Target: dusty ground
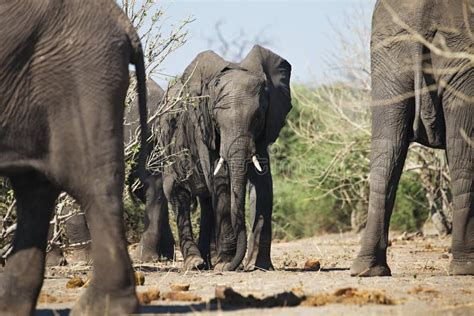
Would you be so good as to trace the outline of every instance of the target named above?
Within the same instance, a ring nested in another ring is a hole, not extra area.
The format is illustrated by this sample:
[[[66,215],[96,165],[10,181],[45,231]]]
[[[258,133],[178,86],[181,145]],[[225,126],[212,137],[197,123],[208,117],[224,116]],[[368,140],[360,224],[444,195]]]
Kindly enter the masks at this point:
[[[325,315],[342,314],[346,315],[359,314],[367,315],[378,314],[409,315],[413,314],[474,315],[474,277],[447,276],[447,268],[451,257],[449,253],[450,237],[397,235],[392,235],[392,244],[389,250],[389,262],[394,277],[370,278],[354,278],[349,276],[349,269],[352,258],[357,254],[359,236],[352,234],[340,235],[328,235],[291,242],[274,244],[272,254],[276,271],[270,272],[258,271],[250,273],[240,272],[219,273],[206,271],[202,272],[179,272],[180,262],[163,264],[136,266],[136,270],[141,270],[145,277],[145,285],[137,287],[139,292],[158,288],[162,293],[170,290],[170,284],[190,284],[189,292],[201,298],[201,302],[184,302],[157,300],[142,307],[142,314],[195,313],[212,314],[225,313],[275,315],[310,315],[321,313]],[[392,301],[394,305],[370,304],[331,304],[315,307],[300,306],[296,307],[255,308],[223,306],[208,303],[215,295],[215,288],[220,285],[230,286],[236,291],[244,295],[252,294],[258,298],[292,290],[299,295],[303,293],[307,295],[326,293],[330,294],[339,289],[350,287],[363,293],[374,290]],[[66,283],[73,274],[85,277],[87,272],[83,267],[61,267],[47,270],[47,277],[43,289],[43,302],[38,305],[38,315],[66,314],[84,288],[66,289]],[[322,269],[316,272],[302,271],[306,259],[317,259],[321,261]],[[44,303],[45,300],[55,300],[55,303]]]

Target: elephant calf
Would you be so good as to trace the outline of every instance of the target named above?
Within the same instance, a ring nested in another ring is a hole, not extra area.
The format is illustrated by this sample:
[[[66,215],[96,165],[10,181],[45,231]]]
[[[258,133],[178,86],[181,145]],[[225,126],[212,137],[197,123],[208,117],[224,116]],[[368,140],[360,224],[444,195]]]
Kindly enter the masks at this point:
[[[449,268],[452,274],[474,274],[474,147],[472,141],[474,134],[474,62],[465,56],[473,55],[473,39],[474,20],[472,1],[464,0],[455,1],[433,0],[378,0],[373,16],[371,44],[372,98],[372,137],[370,191],[368,218],[361,249],[351,268],[351,276],[375,276],[392,275],[386,260],[388,241],[389,222],[394,204],[397,186],[400,178],[410,142],[415,141],[431,147],[445,149],[451,174],[453,199],[453,226],[452,249],[453,259]]]
[[[271,269],[270,249],[271,245],[272,180],[267,146],[276,140],[291,108],[290,82],[291,66],[285,59],[256,44],[241,63],[229,63],[212,51],[201,52],[186,69],[180,80],[169,88],[163,101],[171,110],[156,121],[158,125],[156,143],[163,152],[161,166],[158,174],[148,179],[148,190],[151,200],[146,202],[160,207],[147,208],[147,217],[152,220],[142,239],[139,251],[155,250],[160,238],[156,233],[167,219],[167,202],[171,203],[178,224],[180,248],[185,260],[185,268],[201,268],[204,264],[203,258],[209,258],[210,243],[216,239],[218,256],[216,269],[234,270],[241,264],[247,249],[247,240],[245,222],[245,195],[248,180],[252,185],[252,211],[254,219],[246,268],[251,269],[256,268]],[[199,198],[202,213],[199,246],[193,241],[190,212],[195,197]]]
[[[0,175],[10,178],[17,203],[17,228],[13,241],[13,247],[0,281],[0,315],[32,315],[43,281],[48,228],[55,201],[61,191],[65,191],[76,198],[86,212],[93,240],[94,278],[73,309],[72,314],[87,315],[123,315],[135,312],[138,306],[131,263],[127,252],[122,213],[123,206],[122,197],[124,177],[123,128],[124,101],[129,81],[129,63],[136,64],[139,93],[142,140],[146,144],[146,93],[143,54],[139,38],[130,22],[113,0],[60,1],[56,0],[26,0],[22,1],[0,1],[0,37],[2,41],[0,48]]]

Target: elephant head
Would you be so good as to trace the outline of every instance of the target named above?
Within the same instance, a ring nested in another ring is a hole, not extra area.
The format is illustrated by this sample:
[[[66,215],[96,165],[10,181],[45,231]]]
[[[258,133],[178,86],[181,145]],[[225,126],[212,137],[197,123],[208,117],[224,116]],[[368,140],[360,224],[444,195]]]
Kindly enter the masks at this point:
[[[247,246],[247,241],[245,225],[245,198],[247,179],[247,167],[250,161],[259,172],[264,172],[261,167],[256,155],[258,146],[266,146],[275,141],[285,121],[285,117],[291,108],[290,83],[291,65],[284,59],[271,51],[256,44],[241,63],[231,63],[224,60],[214,52],[208,51],[199,54],[186,69],[182,78],[188,85],[191,95],[200,97],[201,117],[199,121],[203,137],[207,146],[219,157],[214,173],[215,176],[226,162],[230,181],[231,221],[234,233],[237,238],[237,250],[234,259],[225,269],[234,270],[244,258]]]

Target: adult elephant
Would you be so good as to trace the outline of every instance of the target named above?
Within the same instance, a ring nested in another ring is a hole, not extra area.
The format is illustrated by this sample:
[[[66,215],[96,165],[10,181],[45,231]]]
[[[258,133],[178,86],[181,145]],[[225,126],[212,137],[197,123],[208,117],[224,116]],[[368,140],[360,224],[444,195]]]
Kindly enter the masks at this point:
[[[176,215],[179,233],[180,248],[185,260],[185,269],[202,267],[209,251],[209,243],[216,237],[218,254],[217,269],[234,270],[241,264],[247,249],[247,240],[245,222],[245,197],[247,180],[254,186],[252,207],[253,219],[247,268],[271,269],[270,249],[271,245],[272,181],[267,146],[276,140],[291,107],[290,84],[291,66],[286,60],[267,49],[256,44],[241,63],[229,63],[212,51],[201,52],[186,69],[180,80],[168,89],[164,101],[171,110],[157,121],[160,129],[156,140],[164,158],[156,185],[156,199],[165,205],[169,200]],[[199,198],[201,209],[200,247],[193,240],[190,216],[191,206],[195,197]],[[168,211],[165,207],[161,207],[161,214],[148,214],[159,219]]]
[[[130,22],[113,0],[63,1],[0,1],[0,13],[2,45],[0,51],[0,175],[9,177],[17,200],[17,228],[13,241],[13,250],[7,260],[0,284],[0,315],[32,315],[43,281],[48,226],[58,194],[63,190],[75,197],[87,214],[93,241],[94,277],[91,284],[74,307],[72,314],[127,314],[135,312],[138,306],[135,290],[133,271],[126,247],[122,213],[123,206],[122,197],[124,173],[123,150],[123,106],[129,80],[128,69],[130,62],[136,65],[139,91],[142,140],[146,142],[146,100],[143,55],[139,38]]]
[[[472,32],[474,24],[472,2],[465,0],[458,1],[408,0],[378,0],[373,15],[371,49],[372,71],[372,148],[369,208],[367,226],[363,237],[361,250],[351,267],[351,276],[379,276],[392,275],[386,260],[389,224],[397,187],[410,142],[417,142],[435,148],[445,148],[451,173],[453,198],[453,226],[452,249],[453,258],[449,270],[454,274],[474,274],[474,148],[472,144],[474,117],[474,98],[473,37]]]

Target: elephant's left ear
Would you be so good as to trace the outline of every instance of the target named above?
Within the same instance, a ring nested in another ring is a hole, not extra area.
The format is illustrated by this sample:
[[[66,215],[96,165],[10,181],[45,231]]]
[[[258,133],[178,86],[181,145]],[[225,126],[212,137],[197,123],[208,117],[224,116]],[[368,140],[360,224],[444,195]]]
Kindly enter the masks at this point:
[[[271,51],[256,44],[241,63],[241,67],[253,72],[263,72],[266,76],[269,93],[269,107],[266,113],[265,137],[268,143],[275,142],[281,129],[284,125],[286,116],[292,107],[291,100],[290,84],[291,66],[288,61]]]

